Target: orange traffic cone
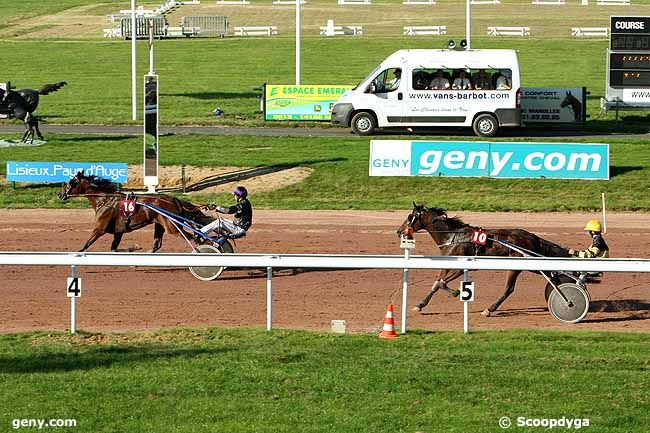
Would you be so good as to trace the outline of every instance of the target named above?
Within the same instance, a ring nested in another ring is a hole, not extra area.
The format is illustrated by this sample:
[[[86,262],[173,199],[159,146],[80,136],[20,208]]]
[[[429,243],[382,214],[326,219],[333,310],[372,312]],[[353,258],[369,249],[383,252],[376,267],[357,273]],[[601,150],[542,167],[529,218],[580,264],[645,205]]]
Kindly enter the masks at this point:
[[[379,338],[389,339],[392,338],[397,338],[398,336],[395,331],[394,328],[393,307],[392,303],[388,305],[386,315],[384,321],[383,328],[382,332],[379,334]]]

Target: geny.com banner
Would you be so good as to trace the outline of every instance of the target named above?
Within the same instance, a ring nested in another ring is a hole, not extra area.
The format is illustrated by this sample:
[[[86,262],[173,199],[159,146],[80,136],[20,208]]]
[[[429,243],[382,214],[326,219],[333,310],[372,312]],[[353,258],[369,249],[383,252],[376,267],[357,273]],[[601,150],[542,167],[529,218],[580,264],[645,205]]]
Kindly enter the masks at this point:
[[[372,140],[370,146],[369,176],[441,176],[464,177],[576,179],[605,180],[609,179],[609,144],[575,143],[556,143],[429,141],[387,140]]]

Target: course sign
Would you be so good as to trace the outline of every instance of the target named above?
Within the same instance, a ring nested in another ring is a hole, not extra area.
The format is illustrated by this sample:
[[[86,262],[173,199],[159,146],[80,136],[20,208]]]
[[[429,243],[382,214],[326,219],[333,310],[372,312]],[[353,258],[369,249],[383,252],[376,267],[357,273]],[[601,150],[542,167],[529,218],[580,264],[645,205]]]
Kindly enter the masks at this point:
[[[108,179],[116,183],[123,183],[127,182],[128,166],[126,163],[79,162],[25,162],[7,161],[6,166],[7,180],[15,182],[41,182],[62,183],[67,182],[76,175],[78,171],[84,170],[85,175]]]
[[[573,143],[485,142],[463,141],[421,141],[399,140],[371,140],[370,147],[369,176],[439,176],[462,177],[519,178],[583,179],[592,180],[609,180],[609,144]]]
[[[264,120],[330,120],[332,107],[345,91],[350,90],[353,86],[327,85],[275,85],[267,84],[265,88],[264,101]]]

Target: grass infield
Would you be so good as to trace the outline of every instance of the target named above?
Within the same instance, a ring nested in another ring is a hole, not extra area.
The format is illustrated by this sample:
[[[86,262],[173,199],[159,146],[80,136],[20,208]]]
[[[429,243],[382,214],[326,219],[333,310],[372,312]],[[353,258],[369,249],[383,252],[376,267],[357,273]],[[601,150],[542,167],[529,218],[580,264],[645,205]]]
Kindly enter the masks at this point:
[[[649,423],[650,352],[645,334],[539,332],[535,331],[479,332],[465,336],[457,332],[435,333],[416,331],[391,342],[378,339],[376,335],[337,335],[284,330],[265,331],[258,329],[197,329],[135,334],[21,334],[0,336],[0,399],[0,431],[12,431],[11,420],[29,418],[76,419],[77,427],[56,431],[75,432],[275,432],[367,433],[424,432],[492,433],[501,431],[497,423],[501,417],[537,419],[548,418],[589,419],[588,431],[602,433],[644,432]],[[508,431],[535,431],[545,429],[512,427]]]
[[[618,211],[650,211],[650,155],[647,141],[639,139],[606,138],[599,141],[610,143],[610,181],[596,181],[535,179],[511,179],[420,177],[368,177],[369,140],[361,137],[340,138],[310,137],[308,141],[300,137],[210,136],[166,136],[161,138],[160,165],[228,166],[249,167],[282,164],[312,168],[314,172],[305,180],[284,188],[265,193],[252,192],[251,198],[256,208],[294,209],[410,209],[413,200],[444,208],[471,211],[585,211],[601,209],[601,192],[607,192],[607,209]],[[52,135],[48,143],[38,147],[0,148],[0,174],[5,174],[6,161],[93,161],[141,163],[142,144],[141,137]],[[88,207],[87,200],[77,199],[64,203],[55,196],[61,185],[19,185],[0,184],[0,208],[41,207],[49,208],[72,207]],[[232,197],[204,193],[186,197],[198,203],[210,201],[229,202]],[[460,138],[442,137],[453,140]]]

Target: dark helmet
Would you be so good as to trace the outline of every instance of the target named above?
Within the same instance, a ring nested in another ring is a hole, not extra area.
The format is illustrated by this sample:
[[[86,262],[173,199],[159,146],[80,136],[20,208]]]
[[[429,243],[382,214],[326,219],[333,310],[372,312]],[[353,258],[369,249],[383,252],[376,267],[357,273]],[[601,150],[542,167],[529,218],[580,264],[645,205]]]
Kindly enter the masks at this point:
[[[246,188],[242,186],[237,186],[231,193],[238,197],[245,198],[247,197],[248,193]]]

